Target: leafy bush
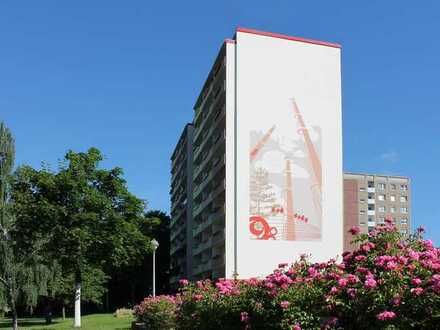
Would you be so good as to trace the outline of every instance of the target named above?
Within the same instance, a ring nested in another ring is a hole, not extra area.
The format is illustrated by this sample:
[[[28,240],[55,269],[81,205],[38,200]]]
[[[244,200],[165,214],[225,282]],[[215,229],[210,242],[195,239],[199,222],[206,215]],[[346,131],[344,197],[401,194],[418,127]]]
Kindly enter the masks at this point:
[[[215,283],[207,280],[191,284],[185,280],[181,281],[182,287],[176,297],[164,297],[167,303],[166,308],[161,308],[160,313],[167,309],[167,315],[172,315],[176,329],[378,329],[438,329],[440,322],[440,249],[434,247],[431,241],[422,239],[423,228],[409,238],[404,238],[397,230],[390,220],[384,225],[367,234],[359,234],[358,228],[352,228],[351,232],[358,247],[355,251],[343,253],[341,263],[334,260],[322,263],[311,263],[306,256],[291,265],[282,264],[271,274],[263,279],[233,280],[222,279]],[[160,319],[159,312],[155,317]],[[157,329],[170,329],[165,327]]]
[[[162,295],[161,296],[151,297],[151,296],[146,298],[138,305],[134,306],[134,314],[139,322],[144,322],[148,330],[161,330],[176,329],[176,308],[177,310],[176,298],[172,296]]]

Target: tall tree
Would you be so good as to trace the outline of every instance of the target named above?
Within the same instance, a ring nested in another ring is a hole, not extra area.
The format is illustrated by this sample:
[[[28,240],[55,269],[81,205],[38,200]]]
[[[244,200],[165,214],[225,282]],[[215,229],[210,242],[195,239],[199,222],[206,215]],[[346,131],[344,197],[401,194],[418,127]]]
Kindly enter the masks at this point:
[[[12,325],[13,329],[18,329],[17,304],[23,304],[29,306],[36,306],[38,295],[46,294],[50,271],[42,262],[40,254],[43,241],[39,238],[31,242],[26,243],[27,249],[22,245],[20,237],[16,233],[16,220],[12,213],[13,205],[11,199],[10,189],[11,175],[14,165],[15,149],[14,140],[10,131],[3,123],[0,123],[0,292],[0,298],[5,298],[4,304],[8,305],[12,313]]]
[[[264,215],[271,206],[271,204],[275,202],[275,195],[273,191],[272,186],[269,181],[269,175],[268,171],[263,168],[259,167],[255,169],[250,178],[250,199],[251,203],[250,212],[254,214]]]
[[[47,238],[44,247],[48,257],[58,261],[62,268],[62,273],[73,278],[75,282],[75,327],[80,327],[81,284],[84,278],[92,273],[104,275],[111,267],[120,267],[141,261],[146,253],[151,249],[149,236],[145,235],[140,228],[148,223],[149,219],[144,216],[146,206],[144,202],[129,192],[120,168],[104,169],[99,166],[104,157],[97,148],[91,148],[86,153],[69,151],[60,164],[57,173],[46,167],[39,170],[26,166],[17,169],[15,177],[12,198],[18,207],[14,208],[17,219],[17,226],[22,236],[31,241],[40,236]],[[97,287],[102,288],[103,283],[95,283]],[[96,276],[97,280],[103,276]]]
[[[108,307],[115,308],[137,304],[146,296],[152,294],[152,253],[144,256],[142,263],[134,266],[114,268],[111,272],[111,279],[108,284],[108,299],[106,299]],[[159,246],[156,252],[156,292],[159,294],[167,294],[170,290],[169,284],[170,254],[170,217],[162,211],[156,210],[150,210],[145,215],[150,221],[140,228],[144,234],[150,237],[154,237],[158,242]]]

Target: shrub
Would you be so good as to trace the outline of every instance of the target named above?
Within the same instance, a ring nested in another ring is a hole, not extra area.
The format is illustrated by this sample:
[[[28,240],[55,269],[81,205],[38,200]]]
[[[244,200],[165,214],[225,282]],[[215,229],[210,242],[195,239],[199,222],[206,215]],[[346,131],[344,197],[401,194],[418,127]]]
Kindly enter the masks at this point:
[[[404,238],[389,220],[386,225],[379,227],[368,234],[360,234],[356,227],[350,231],[354,236],[354,241],[359,247],[355,251],[344,253],[340,262],[333,260],[321,263],[311,263],[305,255],[293,264],[280,264],[274,272],[263,279],[233,280],[222,279],[215,283],[208,280],[191,283],[182,280],[183,285],[175,298],[167,297],[167,310],[172,312],[176,329],[377,329],[437,329],[440,322],[440,249],[435,248],[430,240],[422,240],[422,228],[408,238]]]
[[[139,322],[144,322],[148,330],[161,330],[176,329],[176,301],[175,297],[171,296],[161,295],[163,296],[149,297],[145,298],[140,304],[134,307],[134,314]]]
[[[116,310],[114,314],[114,317],[119,318],[132,317],[133,315],[133,310],[128,308],[120,308]]]

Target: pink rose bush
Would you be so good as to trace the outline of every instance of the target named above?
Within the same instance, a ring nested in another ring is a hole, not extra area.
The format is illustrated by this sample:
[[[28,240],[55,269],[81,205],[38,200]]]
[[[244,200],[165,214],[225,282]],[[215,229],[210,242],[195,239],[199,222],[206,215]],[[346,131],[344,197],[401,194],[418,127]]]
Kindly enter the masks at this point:
[[[146,299],[134,309],[136,316],[147,324],[147,329],[319,329],[438,329],[440,322],[440,249],[434,247],[432,241],[422,239],[424,230],[420,229],[412,236],[405,238],[398,232],[392,222],[388,221],[385,226],[379,227],[367,234],[360,234],[356,227],[351,229],[357,249],[351,252],[345,252],[339,261],[333,260],[320,263],[311,263],[306,255],[293,264],[279,264],[277,269],[265,278],[242,280],[222,279],[215,282],[208,280],[191,283],[183,281],[177,294],[172,297],[166,296]],[[171,321],[162,323],[159,328],[154,322],[159,319]]]

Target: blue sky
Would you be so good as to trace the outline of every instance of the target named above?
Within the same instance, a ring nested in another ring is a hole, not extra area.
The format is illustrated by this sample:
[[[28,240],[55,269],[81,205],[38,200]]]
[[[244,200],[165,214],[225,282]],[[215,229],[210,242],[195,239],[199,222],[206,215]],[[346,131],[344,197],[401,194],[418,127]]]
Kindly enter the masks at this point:
[[[413,184],[413,217],[416,225],[425,224],[430,238],[440,242],[440,213],[437,203],[440,184],[440,114],[439,110],[440,44],[437,39],[440,28],[440,3],[433,1],[242,1],[11,1],[0,2],[0,120],[4,120],[16,136],[17,163],[38,166],[42,160],[55,164],[67,149],[84,150],[92,146],[99,147],[106,156],[105,166],[122,166],[131,191],[141,197],[148,199],[151,207],[169,210],[169,157],[185,123],[191,120],[193,104],[223,39],[231,37],[236,26],[240,26],[310,38],[342,43],[344,138],[344,166],[347,171],[372,172],[411,176]]]

